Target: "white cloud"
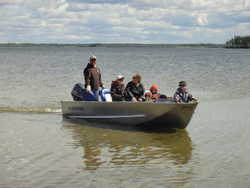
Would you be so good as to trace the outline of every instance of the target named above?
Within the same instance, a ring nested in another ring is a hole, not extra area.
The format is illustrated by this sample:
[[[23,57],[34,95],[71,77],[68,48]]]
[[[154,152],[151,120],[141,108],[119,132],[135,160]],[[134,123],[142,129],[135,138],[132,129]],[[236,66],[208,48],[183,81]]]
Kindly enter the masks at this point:
[[[203,26],[208,25],[208,23],[207,14],[205,13],[197,13],[199,14],[196,13],[194,14],[192,14],[196,17],[197,21],[197,24]]]
[[[10,4],[21,3],[25,3],[25,0],[1,0],[0,3],[1,4]],[[27,1],[28,1],[29,0],[27,0]]]
[[[0,16],[5,19],[0,19],[0,27],[3,28],[0,37],[0,42],[24,42],[77,42],[159,42],[178,42],[222,42],[234,34],[249,34],[250,28],[250,0],[177,0],[107,0],[43,0],[0,0]]]

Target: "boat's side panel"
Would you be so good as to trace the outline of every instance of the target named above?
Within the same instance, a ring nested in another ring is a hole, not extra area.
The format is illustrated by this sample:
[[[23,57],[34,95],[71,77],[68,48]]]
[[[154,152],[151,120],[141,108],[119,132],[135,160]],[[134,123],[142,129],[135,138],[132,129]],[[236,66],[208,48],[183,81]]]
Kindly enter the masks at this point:
[[[82,116],[83,119],[90,121],[110,123],[114,123],[134,125],[143,123],[163,114],[170,110],[174,106],[170,104],[169,106],[159,104],[157,105],[154,103],[143,103],[121,102],[104,103],[100,102],[75,102],[67,101],[62,103],[62,109],[64,117],[69,117],[73,115],[76,116]]]
[[[185,128],[191,118],[195,108],[197,104],[187,104],[165,103],[144,103],[122,102],[103,103],[101,102],[84,102],[66,101],[62,101],[62,108],[63,116],[67,118],[74,119],[82,119],[89,122],[102,123],[122,124],[131,125],[145,124],[149,123],[154,124],[163,124],[174,127]]]
[[[155,115],[154,116],[162,114],[164,111],[169,110],[175,106],[175,104],[169,104],[167,105],[163,103],[151,103],[119,102],[87,102],[75,101],[77,102],[71,101],[64,101],[63,100],[62,105],[63,114],[82,114],[82,113],[91,115],[96,114],[108,115],[112,114],[116,115],[129,114],[133,115],[136,112]]]
[[[182,128],[180,129],[186,128],[186,127],[190,121],[197,105],[197,103],[191,105],[187,104],[178,104],[173,108],[169,111],[160,116],[157,117],[143,124],[144,125],[152,125],[152,124],[156,126],[166,126],[170,128]]]

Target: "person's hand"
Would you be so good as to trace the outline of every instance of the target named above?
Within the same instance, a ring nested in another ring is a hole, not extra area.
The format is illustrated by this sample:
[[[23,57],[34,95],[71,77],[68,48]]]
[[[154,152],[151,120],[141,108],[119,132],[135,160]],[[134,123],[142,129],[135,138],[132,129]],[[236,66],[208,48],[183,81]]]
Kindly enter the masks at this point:
[[[180,103],[180,101],[176,100],[173,101],[178,104]]]
[[[192,98],[192,102],[193,101],[198,103],[199,102],[197,98]]]
[[[132,102],[137,102],[137,100],[134,96],[132,99]]]
[[[91,92],[91,88],[90,85],[86,85],[88,86],[86,88],[87,92]]]
[[[139,98],[138,101],[141,102],[143,101],[142,98]]]

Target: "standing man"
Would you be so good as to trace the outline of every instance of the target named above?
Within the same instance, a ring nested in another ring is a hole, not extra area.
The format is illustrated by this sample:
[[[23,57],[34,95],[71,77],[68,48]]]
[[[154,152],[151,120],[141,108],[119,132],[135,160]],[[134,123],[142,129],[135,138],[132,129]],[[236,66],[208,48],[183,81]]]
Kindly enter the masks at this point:
[[[96,56],[91,56],[89,60],[89,62],[84,70],[85,85],[85,89],[89,92],[91,92],[92,91],[96,97],[97,101],[99,101],[99,93],[100,87],[103,87],[103,84],[101,78],[101,74],[100,70],[96,65]]]

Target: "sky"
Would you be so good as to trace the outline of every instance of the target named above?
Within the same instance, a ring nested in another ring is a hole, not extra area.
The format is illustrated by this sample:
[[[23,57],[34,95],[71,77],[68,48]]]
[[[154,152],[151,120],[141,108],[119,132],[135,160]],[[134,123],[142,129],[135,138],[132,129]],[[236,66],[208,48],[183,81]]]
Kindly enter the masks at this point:
[[[25,42],[34,43],[178,43],[223,43],[227,40],[231,39],[234,35],[250,35],[250,0],[0,0],[0,43],[14,42],[21,43]]]

